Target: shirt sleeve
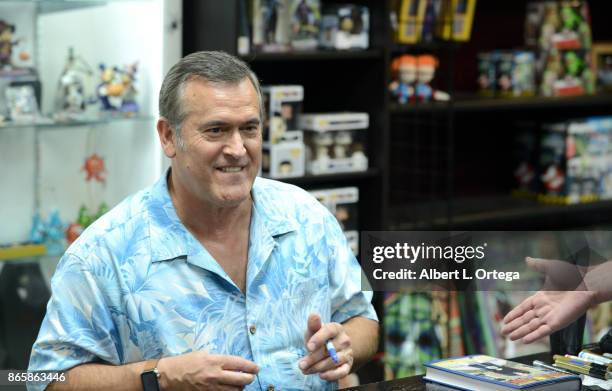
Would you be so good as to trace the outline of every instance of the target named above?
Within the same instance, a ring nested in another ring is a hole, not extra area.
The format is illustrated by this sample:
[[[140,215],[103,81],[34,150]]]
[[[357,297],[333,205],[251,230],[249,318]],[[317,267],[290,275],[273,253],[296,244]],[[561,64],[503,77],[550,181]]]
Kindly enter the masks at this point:
[[[331,248],[329,267],[331,303],[331,321],[342,323],[356,316],[360,316],[377,321],[379,320],[371,303],[373,291],[362,291],[362,279],[366,278],[346,239],[346,238],[334,216],[329,212],[325,218],[325,225],[327,245]]]
[[[117,365],[121,363],[122,355],[118,336],[112,314],[105,297],[100,290],[98,279],[95,274],[85,268],[81,260],[76,255],[66,254],[60,261],[58,268],[51,281],[52,294],[37,338],[32,348],[28,371],[66,371],[77,365],[92,362],[105,362]],[[28,384],[28,390],[45,390],[47,383]]]

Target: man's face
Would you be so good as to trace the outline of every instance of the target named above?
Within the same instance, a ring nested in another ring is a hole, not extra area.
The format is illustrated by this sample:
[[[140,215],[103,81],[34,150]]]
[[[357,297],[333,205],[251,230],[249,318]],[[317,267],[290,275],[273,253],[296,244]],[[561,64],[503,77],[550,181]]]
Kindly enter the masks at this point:
[[[246,78],[237,84],[227,84],[213,83],[200,79],[189,80],[186,84],[183,96],[183,104],[187,114],[180,132],[184,142],[184,148],[179,147],[175,140],[175,155],[172,164],[172,172],[173,186],[187,192],[189,196],[216,207],[234,206],[249,199],[251,188],[260,166],[262,150],[260,111],[257,93],[250,80]]]

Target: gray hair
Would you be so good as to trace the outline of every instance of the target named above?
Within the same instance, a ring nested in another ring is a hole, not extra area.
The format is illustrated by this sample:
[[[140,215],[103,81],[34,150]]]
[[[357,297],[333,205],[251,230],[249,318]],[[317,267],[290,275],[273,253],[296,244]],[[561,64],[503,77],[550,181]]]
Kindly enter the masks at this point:
[[[256,76],[245,62],[225,52],[219,51],[201,51],[192,53],[184,57],[169,70],[164,79],[159,93],[159,115],[167,120],[174,130],[180,146],[182,144],[181,127],[187,114],[184,109],[183,102],[183,95],[186,82],[194,78],[200,78],[214,83],[231,84],[236,84],[248,78],[257,92],[260,110],[260,119],[263,127],[264,116],[263,97],[259,82]]]

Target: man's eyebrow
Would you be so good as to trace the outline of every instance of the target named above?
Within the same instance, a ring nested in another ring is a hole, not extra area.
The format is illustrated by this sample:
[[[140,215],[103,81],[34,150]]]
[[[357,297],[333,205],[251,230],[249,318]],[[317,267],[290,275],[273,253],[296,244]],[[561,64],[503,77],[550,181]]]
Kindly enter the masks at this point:
[[[213,120],[211,121],[205,122],[200,124],[197,128],[199,129],[203,129],[217,127],[225,127],[231,125],[229,122],[221,120]],[[260,122],[259,118],[254,117],[254,118],[249,119],[241,124],[241,126],[250,125],[254,125],[259,126]]]

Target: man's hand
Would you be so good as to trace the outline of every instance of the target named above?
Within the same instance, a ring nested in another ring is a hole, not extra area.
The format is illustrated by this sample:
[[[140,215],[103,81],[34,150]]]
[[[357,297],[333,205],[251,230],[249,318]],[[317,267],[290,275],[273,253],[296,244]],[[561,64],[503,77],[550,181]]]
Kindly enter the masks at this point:
[[[300,361],[299,366],[304,374],[310,374],[319,373],[321,378],[328,381],[335,381],[349,374],[353,364],[353,352],[351,346],[351,341],[343,326],[338,323],[328,323],[323,326],[320,316],[316,314],[310,314],[305,335],[305,343],[309,353],[305,358]],[[339,363],[334,363],[329,355],[325,345],[328,340],[331,340],[337,352]]]
[[[237,356],[208,354],[204,352],[193,352],[182,355],[162,358],[158,364],[158,369],[161,374],[160,387],[163,390],[241,390],[253,381],[259,370],[258,366],[253,362]]]
[[[521,339],[525,343],[530,343],[565,327],[585,313],[593,303],[595,293],[587,290],[583,279],[589,268],[574,265],[563,261],[531,258],[527,257],[526,262],[528,267],[541,273],[546,277],[541,291],[529,297],[507,314],[503,320],[502,335],[509,335],[511,340]]]
[[[511,340],[521,339],[525,343],[530,343],[565,327],[585,313],[593,302],[594,293],[590,291],[541,291],[528,298],[507,314],[503,320],[504,326],[502,330],[502,335],[509,335]]]

